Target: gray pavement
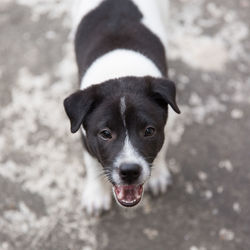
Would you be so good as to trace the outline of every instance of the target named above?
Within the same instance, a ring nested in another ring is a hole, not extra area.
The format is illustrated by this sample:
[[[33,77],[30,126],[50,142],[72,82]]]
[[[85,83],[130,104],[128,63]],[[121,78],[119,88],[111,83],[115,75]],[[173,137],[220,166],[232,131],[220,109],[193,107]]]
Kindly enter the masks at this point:
[[[132,210],[121,209],[113,202],[112,210],[99,218],[88,218],[80,207],[81,192],[84,186],[84,172],[81,147],[79,136],[70,134],[68,121],[63,111],[62,102],[65,96],[77,88],[76,71],[72,43],[69,38],[70,28],[69,7],[72,1],[40,0],[1,0],[0,5],[0,175],[0,249],[17,250],[100,250],[250,250],[250,244],[250,135],[250,33],[250,2],[246,0],[180,0],[172,1],[169,29],[169,54],[170,76],[177,82],[179,103],[181,104],[182,114],[176,124],[175,136],[167,156],[168,165],[173,174],[174,184],[165,195],[154,197],[146,194],[140,207]]]

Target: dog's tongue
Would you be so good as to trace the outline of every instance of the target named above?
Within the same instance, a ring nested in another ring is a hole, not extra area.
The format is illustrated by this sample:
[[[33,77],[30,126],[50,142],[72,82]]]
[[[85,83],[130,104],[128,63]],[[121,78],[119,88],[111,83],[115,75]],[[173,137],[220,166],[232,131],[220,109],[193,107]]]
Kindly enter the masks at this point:
[[[114,192],[117,199],[120,204],[127,207],[131,207],[136,205],[137,204],[138,204],[141,199],[143,192],[143,185],[119,185],[121,186],[116,185],[115,187],[114,185]]]

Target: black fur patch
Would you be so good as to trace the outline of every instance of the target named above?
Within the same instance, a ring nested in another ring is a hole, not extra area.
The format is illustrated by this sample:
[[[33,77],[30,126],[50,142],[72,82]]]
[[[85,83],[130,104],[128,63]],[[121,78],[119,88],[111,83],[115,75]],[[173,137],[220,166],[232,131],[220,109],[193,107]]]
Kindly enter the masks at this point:
[[[128,49],[140,52],[154,62],[164,76],[167,76],[167,66],[164,47],[158,37],[155,35],[141,23],[142,15],[141,13],[135,4],[129,0],[107,0],[99,4],[101,5],[86,15],[79,24],[75,39],[75,50],[80,80],[90,65],[99,57],[106,53],[115,49]]]

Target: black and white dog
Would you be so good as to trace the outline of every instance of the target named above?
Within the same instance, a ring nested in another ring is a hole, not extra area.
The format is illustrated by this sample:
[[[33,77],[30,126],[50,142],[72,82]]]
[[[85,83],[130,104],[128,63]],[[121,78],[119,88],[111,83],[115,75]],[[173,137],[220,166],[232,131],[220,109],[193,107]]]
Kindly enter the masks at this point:
[[[75,5],[74,20],[76,28],[75,37],[75,50],[79,74],[81,89],[65,99],[64,106],[71,123],[71,132],[75,133],[81,128],[85,148],[84,153],[84,159],[87,175],[86,186],[84,190],[82,202],[88,213],[97,213],[110,208],[111,204],[112,189],[117,202],[126,207],[132,207],[139,203],[142,197],[145,182],[154,194],[165,192],[171,180],[170,174],[166,166],[165,159],[168,141],[165,127],[167,119],[171,128],[173,111],[168,110],[169,104],[176,113],[181,113],[175,101],[176,92],[175,84],[167,78],[166,47],[166,18],[168,9],[167,0],[78,0]],[[100,178],[101,174],[108,178]]]

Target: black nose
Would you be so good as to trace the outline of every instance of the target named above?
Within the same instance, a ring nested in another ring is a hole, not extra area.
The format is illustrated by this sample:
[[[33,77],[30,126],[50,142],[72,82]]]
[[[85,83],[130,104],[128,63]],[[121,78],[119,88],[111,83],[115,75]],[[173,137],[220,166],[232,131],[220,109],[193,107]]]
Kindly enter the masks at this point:
[[[130,184],[136,181],[140,175],[141,173],[141,167],[139,165],[131,163],[125,163],[120,166],[120,176],[123,181]]]

